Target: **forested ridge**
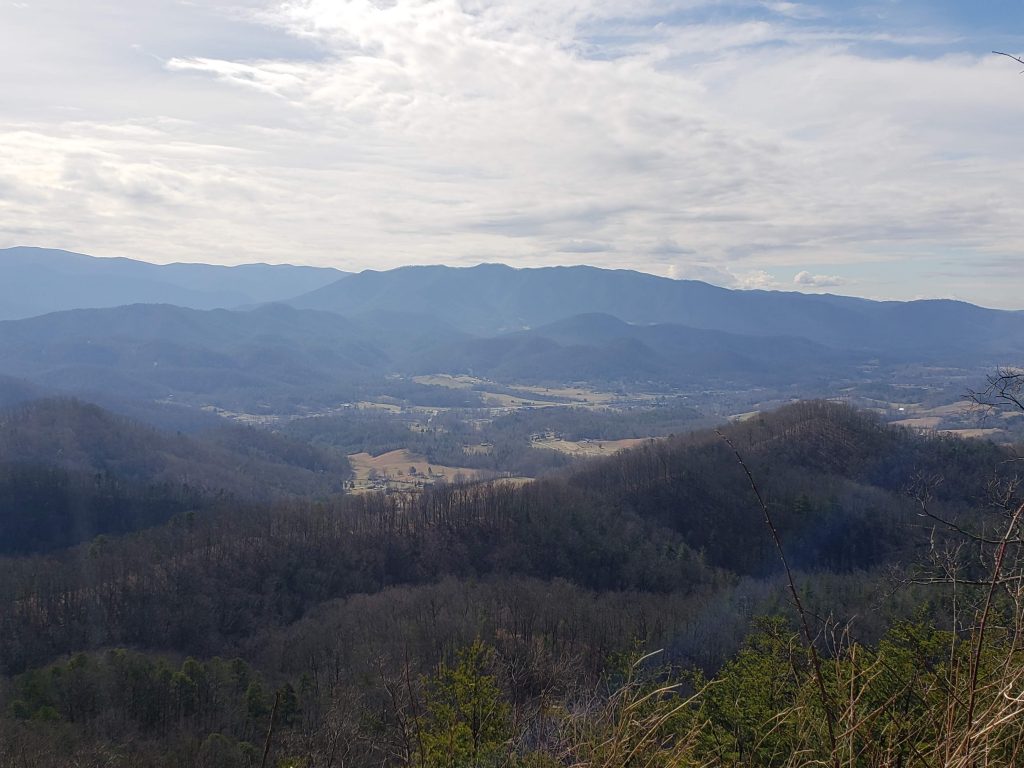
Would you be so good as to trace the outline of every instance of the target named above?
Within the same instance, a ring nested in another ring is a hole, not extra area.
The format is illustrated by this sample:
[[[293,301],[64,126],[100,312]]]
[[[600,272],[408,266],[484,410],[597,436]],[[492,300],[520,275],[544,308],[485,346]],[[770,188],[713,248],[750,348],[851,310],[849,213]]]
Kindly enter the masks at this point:
[[[415,494],[212,493],[156,484],[187,448],[197,459],[231,455],[313,469],[337,455],[268,433],[221,431],[201,439],[167,436],[79,403],[50,400],[6,412],[5,448],[31,458],[24,509],[39,509],[33,492],[65,483],[66,498],[119,499],[133,516],[131,524],[67,549],[0,558],[0,663],[3,672],[0,765],[61,765],[73,753],[86,765],[261,766],[267,733],[272,729],[268,764],[316,766],[795,765],[853,750],[841,765],[934,765],[922,752],[972,725],[951,709],[943,727],[926,733],[925,720],[972,689],[977,712],[1005,701],[980,683],[1016,674],[1012,582],[990,600],[991,629],[980,637],[964,612],[982,586],[1006,511],[1017,501],[1014,452],[987,442],[921,435],[836,403],[803,402],[722,428],[652,440],[608,458],[572,466],[523,485],[503,481],[434,487]],[[764,520],[766,509],[780,537],[825,665],[816,675],[786,592],[786,577]],[[991,750],[1009,749],[1004,723],[989,734]],[[767,507],[761,509],[733,447],[755,479]],[[829,746],[844,717],[851,718],[847,742]],[[962,583],[956,601],[945,583],[953,565]],[[26,516],[8,504],[0,521],[9,527]],[[68,426],[77,418],[92,425],[80,433]],[[99,424],[102,437],[78,443]],[[19,466],[6,457],[8,477]]]
[[[70,399],[32,401],[0,412],[0,554],[40,552],[78,544],[101,534],[123,534],[166,522],[177,514],[208,509],[228,497],[241,501],[267,501],[284,497],[325,498],[339,493],[351,470],[344,455],[267,432],[228,424],[197,437],[163,433],[153,428],[110,413],[94,405]]]

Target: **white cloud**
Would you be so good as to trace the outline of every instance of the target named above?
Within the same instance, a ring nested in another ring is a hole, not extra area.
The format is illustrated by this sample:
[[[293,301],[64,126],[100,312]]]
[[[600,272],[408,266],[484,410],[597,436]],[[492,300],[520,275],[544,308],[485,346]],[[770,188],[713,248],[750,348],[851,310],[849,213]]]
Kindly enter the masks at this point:
[[[770,290],[778,287],[776,280],[769,272],[762,270],[753,270],[737,275],[738,283],[736,287],[747,289],[753,289]]]
[[[0,122],[0,245],[21,242],[164,260],[287,261],[384,268],[403,263],[505,261],[526,265],[577,261],[692,276],[697,267],[720,285],[782,287],[771,275],[790,274],[804,265],[877,263],[879,280],[854,283],[868,293],[895,295],[912,288],[885,276],[888,262],[932,264],[929,293],[949,293],[939,254],[956,253],[957,265],[994,260],[1024,250],[1021,202],[1012,185],[1024,169],[1016,128],[1024,114],[1017,71],[995,59],[954,52],[923,59],[903,29],[832,27],[810,4],[766,3],[773,15],[750,15],[751,2],[717,14],[720,3],[588,0],[486,3],[481,0],[306,0],[235,3],[227,14],[214,5],[144,0],[116,14],[62,0],[0,8],[0,28],[11,29],[10,44],[0,48],[0,86],[6,98]],[[976,301],[1020,303],[1005,281],[973,282]],[[861,46],[886,39],[890,55]]]
[[[780,1],[778,2],[764,2],[763,5],[770,11],[795,19],[818,19],[824,17],[824,11],[817,7],[806,3],[784,2]]]
[[[793,283],[800,287],[830,287],[843,285],[846,281],[842,278],[838,276],[822,275],[815,275],[806,270],[798,272],[794,277]]]
[[[783,287],[770,272],[763,270],[745,270],[691,261],[680,261],[670,265],[667,270],[667,276],[674,279],[697,280],[726,288],[751,290],[755,289],[766,290],[777,290]]]
[[[602,253],[614,250],[614,247],[610,244],[605,242],[582,240],[571,240],[562,244],[557,248],[557,252],[562,253],[577,253],[581,254],[594,253]]]

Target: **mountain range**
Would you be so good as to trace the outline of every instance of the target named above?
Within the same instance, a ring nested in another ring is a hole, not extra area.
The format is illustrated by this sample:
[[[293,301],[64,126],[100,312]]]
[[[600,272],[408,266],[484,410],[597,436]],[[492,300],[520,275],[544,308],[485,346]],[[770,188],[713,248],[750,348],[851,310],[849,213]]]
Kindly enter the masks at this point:
[[[499,264],[484,264],[469,268],[406,267],[384,272],[365,271],[290,300],[292,306],[351,314],[373,310],[399,310],[433,314],[467,332],[485,336],[536,328],[579,314],[607,314],[632,324],[671,324],[752,336],[790,336],[837,348],[916,357],[1001,355],[1006,349],[1024,350],[1024,313],[993,310],[953,300],[877,301],[825,294],[755,290],[729,290],[698,281],[670,279],[633,271],[601,269],[589,266],[518,269]]]
[[[18,319],[69,309],[110,307],[135,303],[166,303],[200,309],[228,308],[287,299],[334,282],[347,274],[335,269],[285,265],[251,264],[230,267],[196,263],[155,264],[124,258],[101,258],[60,250],[29,247],[0,248],[0,320]]]
[[[15,403],[28,393],[73,394],[112,406],[111,400],[211,405],[250,412],[285,412],[384,395],[408,396],[411,376],[432,373],[469,374],[507,383],[589,383],[701,388],[809,387],[822,394],[852,381],[887,381],[906,366],[977,371],[1024,362],[1024,312],[994,310],[949,300],[899,302],[773,291],[741,291],[627,271],[580,266],[521,269],[490,263],[467,268],[411,267],[354,274],[305,267],[160,265],[23,248],[0,251],[0,273],[14,274],[33,290],[0,281],[4,317],[42,305],[49,289],[51,305],[123,303],[119,306],[69,309],[0,323],[0,396]],[[22,304],[6,303],[16,293]]]

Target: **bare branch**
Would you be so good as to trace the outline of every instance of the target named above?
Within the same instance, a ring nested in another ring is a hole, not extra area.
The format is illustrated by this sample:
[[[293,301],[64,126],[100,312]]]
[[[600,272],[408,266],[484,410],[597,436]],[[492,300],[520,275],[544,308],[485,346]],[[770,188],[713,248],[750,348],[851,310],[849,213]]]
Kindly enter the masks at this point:
[[[725,434],[716,429],[716,434],[729,446],[746,475],[762,511],[787,577],[788,587],[800,618],[805,641],[810,655],[821,702],[825,712],[828,732],[834,762],[837,768],[839,764],[835,731],[835,716],[830,698],[826,689],[820,661],[808,620],[808,615],[799,596],[791,569],[785,556],[780,536],[767,506],[751,472],[735,445]]]
[[[992,51],[993,54],[1005,56],[1014,60],[1019,63],[1024,64],[1024,58],[1011,54],[1003,52],[997,51]],[[1021,74],[1024,74],[1023,70]]]
[[[964,397],[982,408],[993,410],[1009,407],[1024,412],[1024,371],[1016,368],[1005,367],[997,369],[995,373],[987,377],[987,386],[981,390],[968,390]]]

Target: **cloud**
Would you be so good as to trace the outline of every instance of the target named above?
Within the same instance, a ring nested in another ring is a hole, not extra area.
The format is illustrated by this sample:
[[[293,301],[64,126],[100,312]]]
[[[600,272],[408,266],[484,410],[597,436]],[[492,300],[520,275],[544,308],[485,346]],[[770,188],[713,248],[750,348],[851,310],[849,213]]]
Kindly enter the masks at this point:
[[[765,290],[777,289],[778,285],[773,275],[766,271],[762,270],[753,270],[737,275],[738,284],[737,287],[750,290],[754,289]]]
[[[656,243],[648,249],[648,253],[654,257],[660,257],[675,258],[679,256],[690,255],[696,255],[696,250],[682,245],[671,239],[665,239]]]
[[[844,279],[838,276],[820,275],[815,275],[807,271],[800,271],[794,276],[793,283],[798,286],[803,287],[826,287],[839,286],[847,283]]]
[[[714,265],[700,264],[672,263],[667,270],[667,276],[673,279],[688,280],[696,280],[724,287],[735,287],[739,284],[736,276]]]
[[[674,279],[696,280],[727,288],[751,290],[755,289],[766,290],[775,290],[781,287],[777,280],[770,272],[763,270],[737,270],[705,263],[693,262],[673,262],[667,270],[667,276]]]
[[[894,265],[932,263],[936,252],[953,249],[964,266],[1023,250],[1022,203],[1012,183],[1024,170],[1016,127],[1024,116],[1017,70],[971,47],[969,36],[931,25],[848,19],[853,11],[821,13],[821,3],[571,0],[484,3],[480,0],[240,0],[228,5],[142,0],[117,11],[64,0],[0,7],[0,25],[10,33],[0,59],[5,108],[0,120],[0,245],[39,232],[37,244],[163,260],[298,261],[356,269],[414,263],[501,261],[524,264],[573,262],[584,252],[595,265],[687,274],[698,268],[720,285],[781,287],[773,275],[790,274],[805,265],[876,263],[879,280],[852,283],[874,296],[910,289],[886,276]],[[991,302],[1019,303],[1006,280],[972,287]],[[934,271],[914,292],[949,293],[955,281]]]
[[[825,14],[821,8],[806,3],[784,2],[780,1],[778,2],[763,2],[764,7],[773,12],[791,18],[805,20],[822,18]]]
[[[582,254],[589,253],[602,253],[614,250],[613,246],[609,243],[583,240],[572,240],[562,244],[556,248],[557,252],[562,253],[578,253]]]

